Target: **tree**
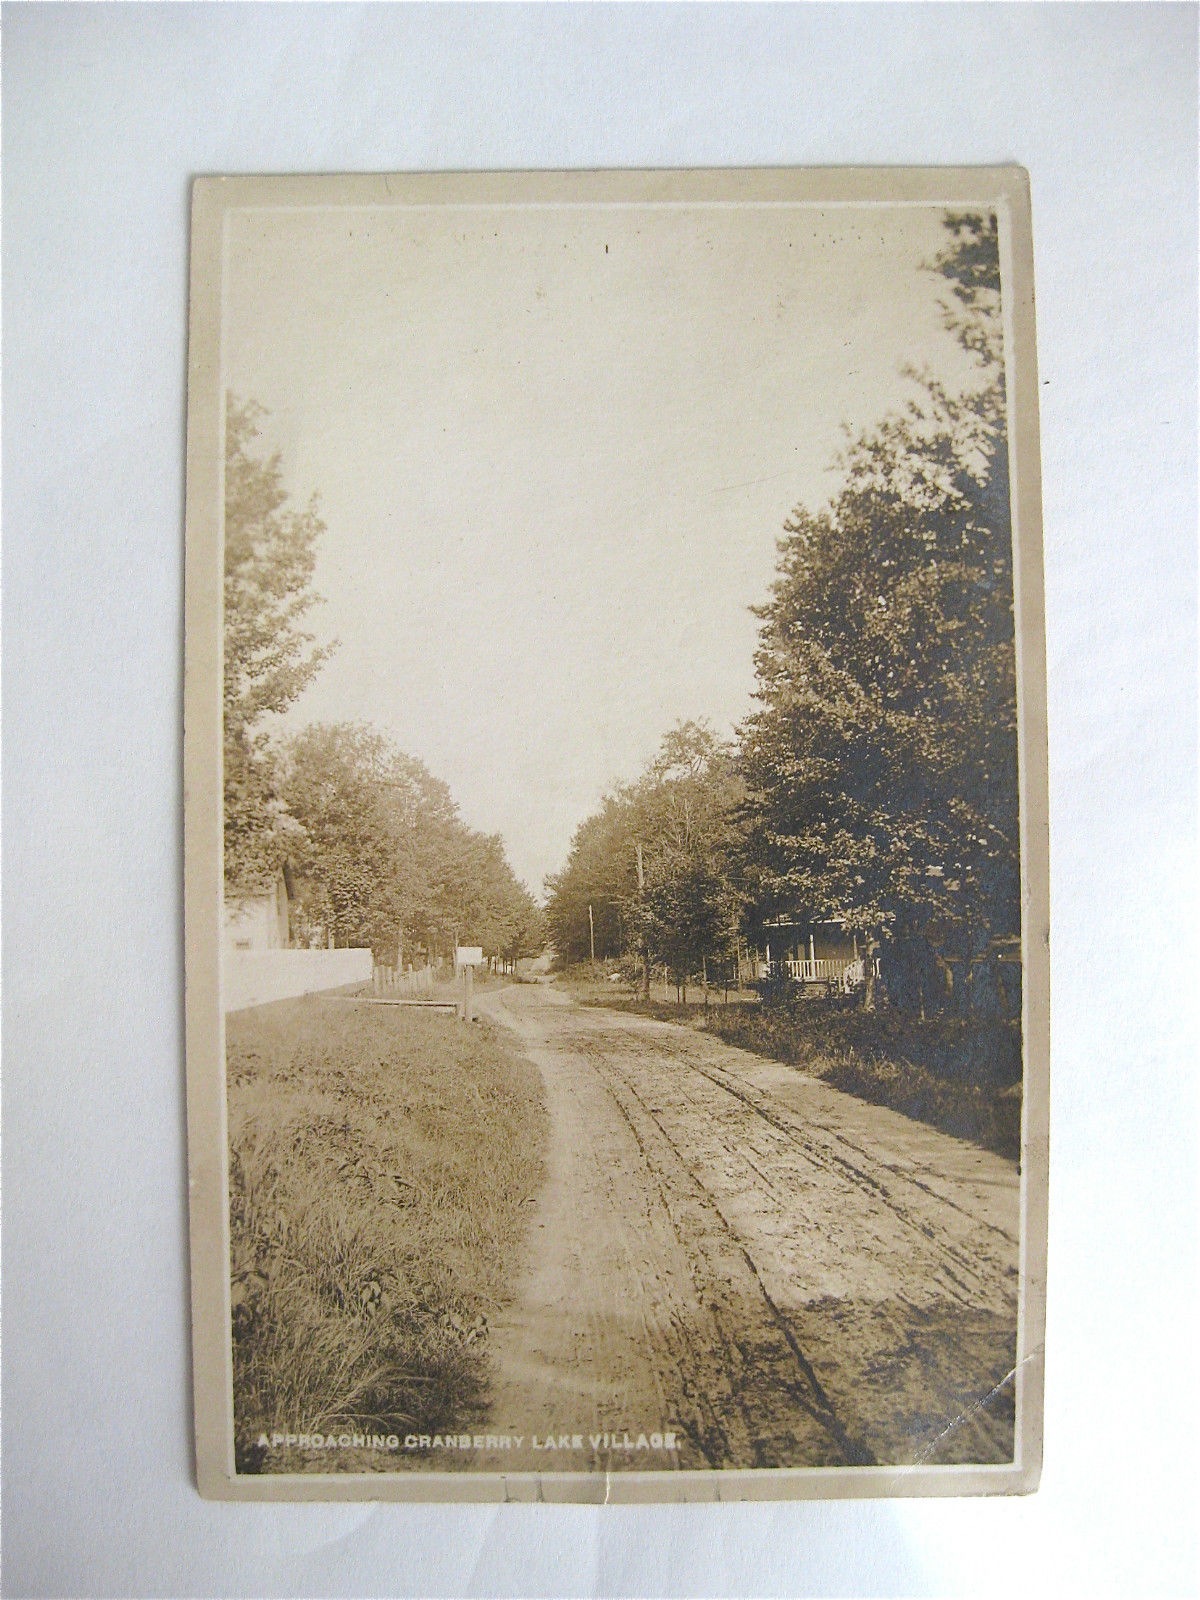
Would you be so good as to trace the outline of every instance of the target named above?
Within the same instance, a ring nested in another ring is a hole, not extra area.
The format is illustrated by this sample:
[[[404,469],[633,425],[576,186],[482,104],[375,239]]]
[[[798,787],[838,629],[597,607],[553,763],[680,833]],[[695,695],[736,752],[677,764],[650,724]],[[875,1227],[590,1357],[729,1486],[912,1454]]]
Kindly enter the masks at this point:
[[[500,955],[515,966],[518,960],[540,956],[547,945],[547,931],[543,911],[534,897],[523,883],[518,883],[505,924],[505,942],[500,948]]]
[[[757,709],[742,731],[742,769],[750,786],[748,867],[763,910],[837,917],[871,941],[882,934],[899,994],[914,971],[922,974],[913,1003],[929,1003],[929,951],[953,952],[969,965],[994,939],[1020,930],[1012,562],[1003,373],[998,323],[999,269],[994,217],[949,216],[950,242],[934,264],[953,287],[946,323],[979,366],[979,384],[958,396],[926,378],[923,399],[858,439],[847,453],[844,486],[827,512],[814,514],[799,506],[785,522],[777,578],[759,616]]]
[[[234,894],[253,891],[276,868],[287,849],[287,836],[268,731],[263,720],[288,708],[314,677],[335,646],[316,647],[300,622],[319,598],[311,587],[317,540],[325,530],[313,500],[302,512],[289,507],[278,452],[264,459],[252,451],[263,409],[228,395],[226,411],[224,571],[224,660],[223,711],[225,879]]]
[[[599,810],[583,821],[574,833],[564,870],[545,879],[545,914],[548,936],[560,963],[571,963],[586,960],[591,952],[593,930],[596,956],[601,960],[621,955],[627,947],[628,935],[624,909],[636,887],[636,857],[633,816],[626,790],[603,797]]]
[[[448,828],[455,816],[448,792],[417,763],[395,751],[382,736],[368,728],[350,724],[308,726],[283,744],[280,753],[280,792],[300,831],[293,851],[305,917],[341,946],[372,946],[381,959],[389,946],[395,951],[397,932],[413,919],[405,914],[428,886],[420,855],[429,853],[428,834],[436,828]]]
[[[589,954],[592,930],[587,911],[591,907],[597,957],[638,953],[668,967],[681,987],[708,960],[728,954],[737,937],[742,895],[735,885],[737,850],[736,812],[744,793],[731,750],[702,725],[689,721],[668,732],[656,757],[635,784],[618,786],[577,829],[563,873],[547,880],[547,921],[556,953],[565,961],[581,961]]]
[[[706,974],[708,960],[728,958],[737,945],[744,899],[738,885],[740,836],[737,818],[745,790],[736,768],[733,747],[720,741],[702,722],[681,724],[665,736],[658,755],[631,793],[637,829],[644,843],[642,882],[628,900],[629,922],[647,956],[667,966],[683,995],[689,977],[698,971]]]
[[[525,886],[517,880],[508,863],[500,836],[466,832],[459,844],[452,872],[454,886],[453,917],[461,936],[460,942],[480,946],[488,959],[512,961],[540,953],[545,941],[540,909]]]
[[[1003,331],[1001,317],[1001,287],[997,214],[948,213],[943,222],[950,238],[931,267],[947,279],[956,305],[942,302],[945,323],[965,349],[974,354],[979,365],[993,375],[1003,375]]]
[[[427,954],[448,953],[455,943],[480,944],[489,957],[526,955],[538,936],[540,919],[532,897],[511,872],[500,837],[480,834],[463,824],[446,784],[376,730],[359,724],[310,725],[284,744],[279,790],[297,827],[293,853],[305,916],[341,945],[371,946],[378,959],[391,965],[423,948]]]

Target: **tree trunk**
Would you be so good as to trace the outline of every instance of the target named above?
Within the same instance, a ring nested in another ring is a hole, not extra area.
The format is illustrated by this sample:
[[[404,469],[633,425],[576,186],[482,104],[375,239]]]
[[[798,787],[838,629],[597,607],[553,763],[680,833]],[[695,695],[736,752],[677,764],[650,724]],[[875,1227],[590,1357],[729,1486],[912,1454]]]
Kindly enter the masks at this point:
[[[873,935],[868,934],[864,940],[863,964],[864,968],[864,986],[862,1006],[864,1011],[874,1011],[876,1006],[875,984],[876,984],[874,968],[878,943]]]
[[[704,1008],[707,1009],[709,1005],[709,998],[706,956],[702,955],[702,980],[703,1002]]]
[[[644,1003],[649,1006],[651,986],[650,963],[648,950],[644,945],[641,952],[642,968],[642,995]]]

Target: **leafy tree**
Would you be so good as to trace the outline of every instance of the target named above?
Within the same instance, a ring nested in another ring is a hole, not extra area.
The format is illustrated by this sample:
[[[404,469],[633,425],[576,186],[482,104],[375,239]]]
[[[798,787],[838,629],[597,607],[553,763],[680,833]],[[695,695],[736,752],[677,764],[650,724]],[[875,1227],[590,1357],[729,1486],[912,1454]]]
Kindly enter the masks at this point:
[[[737,854],[736,810],[744,795],[731,750],[701,724],[683,723],[665,737],[659,752],[637,783],[618,787],[576,831],[566,868],[548,882],[547,918],[551,939],[560,958],[570,961],[586,959],[590,949],[589,905],[592,909],[597,957],[639,953],[667,966],[681,985],[709,959],[727,954],[736,937],[742,898],[734,885]]]
[[[311,681],[335,646],[317,647],[300,622],[318,599],[311,586],[317,541],[324,530],[314,499],[303,511],[289,507],[278,452],[264,459],[253,448],[263,410],[252,401],[241,403],[229,395],[226,410],[224,566],[224,666],[223,711],[225,879],[234,894],[257,889],[286,853],[287,839],[266,718],[288,708]]]
[[[430,835],[450,830],[455,817],[448,791],[417,763],[395,751],[382,736],[360,725],[317,725],[307,727],[285,743],[281,750],[280,792],[301,831],[293,852],[306,917],[340,945],[371,945],[381,957],[405,923],[411,928],[413,907],[429,896]]]
[[[646,841],[643,853],[643,881],[628,902],[629,921],[645,954],[669,967],[682,991],[690,975],[704,969],[708,960],[730,956],[739,936],[743,899],[738,883],[740,839],[737,817],[745,789],[735,766],[734,752],[701,723],[681,723],[665,737],[657,757],[631,793],[638,830]]]
[[[966,350],[974,354],[980,366],[995,375],[1001,375],[1003,362],[1003,332],[1001,318],[1001,288],[997,214],[950,213],[943,222],[951,238],[936,259],[932,267],[949,281],[954,303],[942,302],[946,324]]]
[[[520,959],[538,957],[545,949],[548,937],[543,909],[523,883],[516,883],[517,892],[513,897],[505,922],[505,942],[500,946],[499,954],[514,965]]]
[[[759,708],[742,729],[742,767],[750,787],[748,869],[762,911],[838,916],[869,944],[882,933],[897,994],[917,971],[915,1003],[929,1002],[929,952],[938,949],[973,959],[996,937],[1020,930],[1012,561],[995,219],[952,215],[946,223],[951,240],[934,265],[953,287],[946,323],[980,366],[979,384],[958,396],[927,380],[923,399],[858,439],[847,453],[844,487],[825,513],[798,507],[785,523],[777,578],[763,607],[757,660]]]
[[[515,878],[505,856],[501,836],[467,832],[461,842],[453,868],[455,895],[452,914],[462,943],[479,945],[488,958],[515,960],[539,953],[546,943],[540,909],[525,886]]]
[[[448,953],[455,942],[481,945],[487,955],[513,958],[537,952],[540,920],[535,902],[511,871],[499,836],[484,836],[463,824],[446,785],[376,730],[356,724],[310,725],[284,746],[280,793],[300,830],[292,847],[306,917],[342,945],[371,946],[380,960],[392,963],[421,947],[430,953]]]
[[[731,921],[728,888],[716,860],[702,843],[684,833],[679,839],[660,841],[647,866],[644,881],[634,901],[632,923],[649,958],[665,964],[685,998],[689,977],[704,967],[710,958],[729,955],[736,932],[736,922]]]
[[[559,962],[570,963],[588,959],[594,932],[595,955],[602,960],[621,955],[628,946],[628,929],[624,909],[636,887],[635,819],[625,789],[604,797],[597,812],[584,820],[575,831],[565,867],[559,874],[547,877],[545,917],[548,935]]]

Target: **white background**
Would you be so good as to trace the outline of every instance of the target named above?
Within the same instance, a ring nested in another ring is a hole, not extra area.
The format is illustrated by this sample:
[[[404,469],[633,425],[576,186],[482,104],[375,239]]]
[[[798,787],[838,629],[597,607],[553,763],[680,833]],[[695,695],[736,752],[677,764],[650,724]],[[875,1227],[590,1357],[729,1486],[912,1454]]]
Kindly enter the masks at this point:
[[[5,1591],[8,1595],[765,1594],[1167,1594],[1194,1591],[1195,1285],[1196,10],[1189,6],[896,6],[824,7],[9,7],[4,15],[5,1233]],[[190,1483],[180,918],[181,581],[188,178],[197,172],[492,167],[1010,161],[1032,172],[1042,391],[1050,677],[1054,1028],[1046,1465],[1042,1491],[1030,1500],[653,1509],[234,1507],[201,1503]]]

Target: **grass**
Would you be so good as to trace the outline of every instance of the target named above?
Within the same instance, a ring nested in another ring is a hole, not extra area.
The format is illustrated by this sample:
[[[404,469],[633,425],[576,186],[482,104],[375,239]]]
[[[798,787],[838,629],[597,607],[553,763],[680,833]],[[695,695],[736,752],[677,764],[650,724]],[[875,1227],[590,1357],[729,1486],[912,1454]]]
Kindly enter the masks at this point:
[[[261,1434],[397,1434],[468,1430],[486,1411],[486,1326],[500,1306],[523,1242],[527,1208],[540,1186],[547,1124],[540,1077],[491,1027],[400,1007],[357,1005],[340,997],[313,996],[236,1013],[227,1019],[230,1208],[236,1457],[239,1471],[362,1470],[395,1464],[397,1457],[368,1450],[262,1450]]]
[[[588,974],[568,973],[563,981],[584,1004],[600,1005],[700,1028],[734,1046],[798,1067],[841,1090],[1013,1158],[1019,1157],[1022,1062],[1020,1025],[978,1018],[912,1018],[885,1006],[867,1014],[855,1001],[810,997],[769,1005],[744,996],[726,1006],[714,991],[708,1009],[690,997],[686,1008],[662,1001],[660,984],[648,1007],[629,984],[592,983]]]
[[[648,1006],[641,998],[640,975],[633,979],[614,962],[599,962],[594,974],[590,963],[586,962],[557,968],[553,978],[583,1004],[598,1005],[669,1021],[692,1020],[703,1015],[702,987],[698,979],[689,980],[686,1007],[678,1004],[674,984],[665,985],[660,969],[655,974]],[[715,977],[709,984],[709,1009],[740,1004],[758,1004],[757,990],[749,988],[730,987],[726,1003],[726,990]]]
[[[1011,1157],[1019,1155],[1019,1100],[1010,1092],[1021,1083],[1021,1037],[1018,1025],[978,1018],[912,1018],[884,1006],[869,1014],[856,1005],[815,999],[784,1005],[737,1008],[714,1014],[709,1029],[730,1044],[800,1066],[835,1087]]]

